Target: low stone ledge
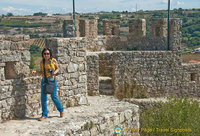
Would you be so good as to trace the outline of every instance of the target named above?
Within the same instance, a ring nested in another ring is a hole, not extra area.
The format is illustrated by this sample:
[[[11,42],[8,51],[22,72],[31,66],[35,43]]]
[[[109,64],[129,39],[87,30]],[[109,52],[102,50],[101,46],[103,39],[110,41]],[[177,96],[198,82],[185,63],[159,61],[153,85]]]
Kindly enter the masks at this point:
[[[27,118],[23,120],[13,120],[0,124],[0,135],[19,136],[17,135],[24,136],[37,135],[44,136],[48,135],[49,136],[77,136],[79,135],[90,136],[88,135],[95,136],[111,135],[115,134],[114,129],[117,126],[121,127],[122,131],[120,135],[139,135],[138,133],[134,133],[126,132],[125,129],[132,129],[139,130],[139,112],[138,114],[139,106],[115,99],[114,100],[113,96],[90,96],[88,98],[90,105],[84,105],[77,107],[71,107],[65,109],[65,115],[63,118],[59,118],[59,112],[52,112],[46,120],[41,122],[36,120],[38,118]]]

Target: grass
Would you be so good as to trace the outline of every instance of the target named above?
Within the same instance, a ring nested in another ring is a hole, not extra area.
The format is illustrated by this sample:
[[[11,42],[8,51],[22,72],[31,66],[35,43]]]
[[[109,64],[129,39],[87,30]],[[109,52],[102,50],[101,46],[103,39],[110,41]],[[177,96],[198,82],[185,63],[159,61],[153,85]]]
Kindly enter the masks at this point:
[[[200,132],[200,124],[199,126],[200,118],[200,105],[198,101],[192,99],[186,98],[182,98],[170,97],[167,102],[157,102],[153,104],[158,106],[150,107],[148,107],[146,111],[144,111],[140,117],[141,123],[141,127],[140,132],[142,135],[149,136],[153,136],[157,135],[162,136],[199,136]]]
[[[15,27],[38,27],[49,26],[53,25],[50,23],[46,23],[40,22],[42,23],[26,23],[26,22],[25,18],[24,20],[12,20],[2,19],[0,23],[0,26]]]
[[[31,54],[30,70],[32,70],[30,71],[35,70],[40,71],[40,62],[42,59],[41,54],[37,53],[39,54]]]

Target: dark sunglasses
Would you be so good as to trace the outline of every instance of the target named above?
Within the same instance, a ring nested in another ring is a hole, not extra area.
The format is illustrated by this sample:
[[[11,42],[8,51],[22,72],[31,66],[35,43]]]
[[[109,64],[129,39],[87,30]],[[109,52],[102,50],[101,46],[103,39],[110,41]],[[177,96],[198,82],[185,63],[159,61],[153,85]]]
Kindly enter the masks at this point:
[[[51,53],[43,53],[43,55],[49,55]]]

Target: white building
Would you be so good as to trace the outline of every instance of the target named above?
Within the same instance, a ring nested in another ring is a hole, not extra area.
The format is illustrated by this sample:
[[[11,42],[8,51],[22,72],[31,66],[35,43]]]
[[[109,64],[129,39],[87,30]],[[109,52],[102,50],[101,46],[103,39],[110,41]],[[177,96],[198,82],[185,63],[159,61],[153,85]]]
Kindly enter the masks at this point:
[[[195,53],[200,53],[200,48],[197,48],[195,49],[194,50]]]

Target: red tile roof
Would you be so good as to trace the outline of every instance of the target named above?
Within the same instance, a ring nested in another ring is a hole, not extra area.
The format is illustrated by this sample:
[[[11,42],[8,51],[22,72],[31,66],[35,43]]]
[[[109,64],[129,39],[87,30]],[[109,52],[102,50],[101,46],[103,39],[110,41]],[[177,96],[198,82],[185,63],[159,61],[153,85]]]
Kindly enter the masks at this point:
[[[188,62],[193,63],[200,63],[200,61],[195,60],[191,60]]]

